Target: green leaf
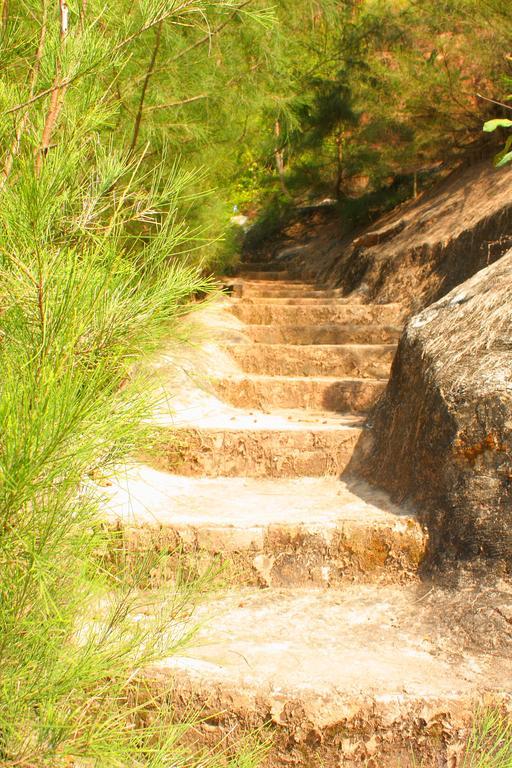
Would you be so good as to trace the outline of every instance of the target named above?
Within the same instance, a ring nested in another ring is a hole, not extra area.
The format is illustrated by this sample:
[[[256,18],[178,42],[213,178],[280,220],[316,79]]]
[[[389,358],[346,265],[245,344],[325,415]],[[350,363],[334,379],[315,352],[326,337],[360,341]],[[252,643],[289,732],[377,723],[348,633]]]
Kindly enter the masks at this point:
[[[494,166],[497,168],[501,167],[506,164],[510,161],[512,145],[512,136],[509,136],[506,142],[504,147],[494,158]]]
[[[502,167],[512,161],[512,151],[505,153],[501,153],[495,157],[494,162],[495,167],[498,168]]]
[[[486,132],[491,132],[495,131],[499,127],[512,128],[512,120],[508,119],[495,119],[488,121],[484,124],[483,129]]]

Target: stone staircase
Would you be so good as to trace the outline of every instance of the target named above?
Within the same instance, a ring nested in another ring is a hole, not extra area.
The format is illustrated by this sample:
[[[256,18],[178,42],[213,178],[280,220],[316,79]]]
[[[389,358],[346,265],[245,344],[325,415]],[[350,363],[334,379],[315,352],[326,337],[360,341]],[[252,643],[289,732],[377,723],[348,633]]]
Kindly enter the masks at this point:
[[[168,689],[177,712],[198,708],[203,718],[194,735],[202,746],[220,742],[228,749],[243,735],[257,730],[260,737],[270,739],[267,766],[358,766],[394,768],[416,765],[410,755],[430,760],[425,765],[444,765],[446,746],[483,691],[500,692],[509,667],[481,653],[463,650],[457,633],[450,630],[450,604],[440,599],[433,610],[430,585],[421,584],[417,573],[427,546],[427,536],[414,515],[393,505],[385,495],[342,476],[364,427],[364,416],[385,386],[403,319],[399,305],[371,305],[343,299],[337,290],[323,290],[295,278],[277,264],[247,265],[229,297],[220,298],[205,320],[216,342],[206,344],[206,378],[195,388],[187,378],[182,404],[178,396],[155,415],[157,439],[140,464],[127,470],[111,490],[110,519],[122,532],[129,557],[148,550],[169,553],[164,567],[148,575],[151,585],[161,588],[183,567],[193,576],[219,564],[225,587],[197,609],[196,620],[206,622],[195,647],[147,672],[146,684],[157,693]],[[167,357],[160,363],[165,376]]]

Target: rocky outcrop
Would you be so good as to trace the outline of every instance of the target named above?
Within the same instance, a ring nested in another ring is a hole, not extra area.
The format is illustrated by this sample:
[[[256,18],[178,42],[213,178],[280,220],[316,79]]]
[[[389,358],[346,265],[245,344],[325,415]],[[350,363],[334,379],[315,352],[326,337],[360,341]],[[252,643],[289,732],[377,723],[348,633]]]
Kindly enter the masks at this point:
[[[359,446],[350,468],[388,490],[396,501],[413,503],[429,529],[433,560],[444,563],[457,560],[493,562],[500,570],[512,571],[512,256],[512,251],[477,274],[409,321],[401,340],[388,387],[373,416],[373,422]]]
[[[417,200],[406,203],[379,220],[370,228],[350,241],[339,242],[326,259],[324,268],[318,272],[318,278],[332,287],[341,287],[345,294],[363,290],[368,301],[377,302],[398,301],[415,312],[440,298],[476,272],[497,260],[512,246],[512,171],[506,168],[500,171],[494,169],[491,162],[487,161],[456,171]]]

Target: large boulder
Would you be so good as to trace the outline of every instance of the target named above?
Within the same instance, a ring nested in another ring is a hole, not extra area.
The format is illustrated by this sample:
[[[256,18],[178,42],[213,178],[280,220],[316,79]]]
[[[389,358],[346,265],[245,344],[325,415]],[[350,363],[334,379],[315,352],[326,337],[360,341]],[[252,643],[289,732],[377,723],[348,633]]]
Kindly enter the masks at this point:
[[[356,452],[351,468],[389,491],[396,501],[412,503],[429,529],[433,560],[444,563],[456,560],[492,563],[500,570],[512,571],[512,250],[465,282],[410,320],[402,336],[388,387],[372,416],[370,427]]]

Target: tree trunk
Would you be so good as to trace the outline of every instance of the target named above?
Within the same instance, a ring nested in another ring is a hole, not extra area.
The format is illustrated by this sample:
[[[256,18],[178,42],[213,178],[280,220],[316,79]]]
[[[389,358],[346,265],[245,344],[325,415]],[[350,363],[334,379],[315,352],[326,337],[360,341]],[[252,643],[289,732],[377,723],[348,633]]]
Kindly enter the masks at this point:
[[[38,175],[41,170],[43,161],[47,154],[50,147],[51,141],[63,104],[67,86],[62,84],[61,71],[61,61],[57,60],[53,89],[50,96],[50,102],[44,125],[41,142],[36,154],[35,168]],[[69,29],[69,8],[66,0],[58,0],[59,4],[60,28],[60,35],[61,49],[63,48]]]
[[[336,150],[337,170],[335,190],[335,196],[338,201],[341,197],[341,192],[343,177],[343,144],[344,134],[342,130],[337,134],[336,141]]]
[[[275,157],[276,167],[279,176],[281,188],[285,195],[289,194],[286,186],[285,177],[285,170],[283,150],[280,147],[280,143],[279,141],[281,133],[281,128],[279,120],[276,119],[274,131],[276,139]]]
[[[2,189],[10,175],[14,162],[15,157],[19,154],[21,144],[21,140],[27,124],[29,116],[29,107],[27,107],[21,116],[17,125],[15,133],[15,137],[7,154],[2,171],[2,175],[0,181],[0,189]],[[32,70],[30,77],[29,88],[29,100],[34,95],[43,55],[46,37],[48,8],[49,0],[43,0],[42,7],[42,15],[40,32],[38,45]],[[8,0],[5,0],[3,7],[3,13],[8,6]]]

